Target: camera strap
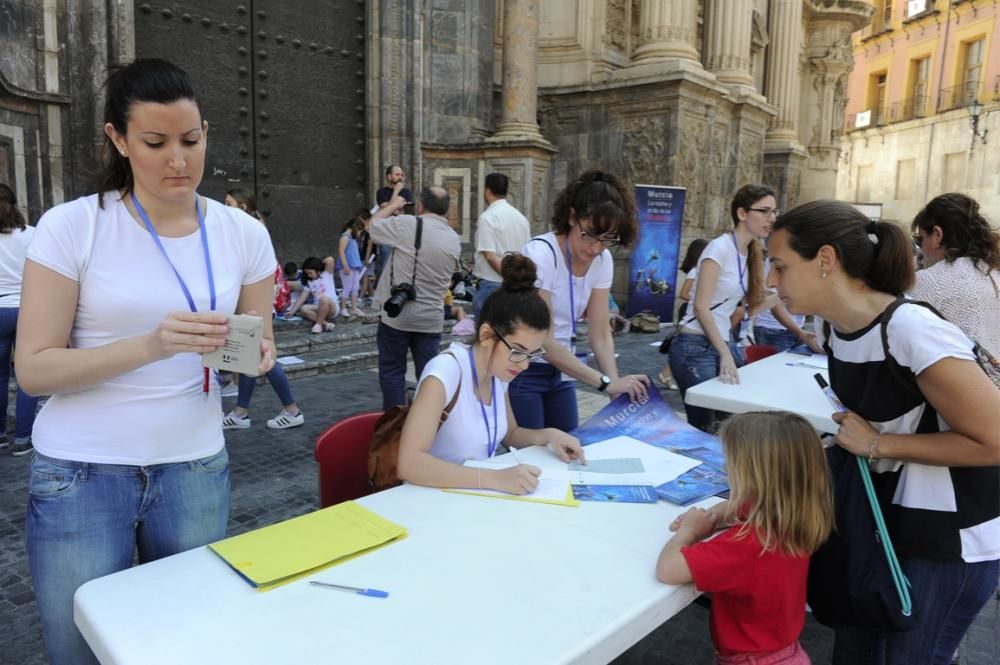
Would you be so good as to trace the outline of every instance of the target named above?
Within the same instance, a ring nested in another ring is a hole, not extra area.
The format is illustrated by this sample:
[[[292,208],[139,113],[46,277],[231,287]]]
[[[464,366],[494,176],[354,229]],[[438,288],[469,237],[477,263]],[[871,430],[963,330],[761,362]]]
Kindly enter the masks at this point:
[[[422,240],[423,221],[421,216],[417,216],[416,234],[414,243],[415,251],[411,285],[415,286],[417,267],[417,260]],[[396,254],[394,251],[390,264],[390,287],[395,286],[394,273],[394,269]]]

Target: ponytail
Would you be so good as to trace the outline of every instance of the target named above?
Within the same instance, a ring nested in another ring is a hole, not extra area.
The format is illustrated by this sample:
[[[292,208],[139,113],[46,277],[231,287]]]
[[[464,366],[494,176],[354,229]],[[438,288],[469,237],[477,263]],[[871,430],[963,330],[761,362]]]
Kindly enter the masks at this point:
[[[16,229],[25,229],[26,225],[25,219],[16,206],[16,197],[13,190],[7,184],[0,184],[0,234],[6,234],[11,233]]]
[[[910,240],[902,228],[891,222],[869,220],[866,216],[849,204],[840,201],[820,200],[803,204],[781,215],[773,226],[773,231],[786,231],[789,236],[789,246],[805,260],[813,260],[822,246],[832,246],[845,273],[850,277],[862,280],[870,289],[898,296],[911,289],[915,277]]]
[[[765,298],[764,271],[764,258],[762,248],[760,242],[755,239],[750,242],[747,252],[748,288],[747,295],[748,301],[747,306],[751,309],[761,303]]]

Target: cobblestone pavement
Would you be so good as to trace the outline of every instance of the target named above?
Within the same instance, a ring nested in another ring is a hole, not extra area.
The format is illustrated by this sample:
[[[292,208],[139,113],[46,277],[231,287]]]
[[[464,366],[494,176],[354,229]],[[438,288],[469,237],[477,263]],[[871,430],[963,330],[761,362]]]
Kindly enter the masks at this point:
[[[247,430],[227,432],[232,468],[232,510],[230,532],[235,534],[299,515],[317,508],[317,472],[311,453],[314,440],[327,425],[347,415],[379,408],[380,398],[376,373],[367,369],[341,374],[324,374],[295,379],[291,386],[307,417],[303,427],[282,431],[267,430],[264,422],[281,408],[272,390],[260,385],[255,395],[252,412],[253,426]],[[0,664],[41,665],[45,663],[37,612],[28,572],[23,542],[27,458],[12,458],[6,450],[0,452]],[[616,665],[655,663],[662,665],[688,665],[712,662],[712,646],[708,631],[708,609],[697,601],[614,661]],[[999,636],[997,602],[993,601],[979,617],[962,652],[963,665],[992,665],[1000,661],[996,650]],[[655,376],[664,360],[649,344],[657,337],[650,335],[630,334],[616,338],[622,372],[644,372]],[[828,663],[832,646],[831,631],[808,619],[801,642],[817,664]],[[604,397],[584,389],[580,392],[581,414],[587,415],[602,406]],[[678,412],[683,412],[677,392],[663,393]]]

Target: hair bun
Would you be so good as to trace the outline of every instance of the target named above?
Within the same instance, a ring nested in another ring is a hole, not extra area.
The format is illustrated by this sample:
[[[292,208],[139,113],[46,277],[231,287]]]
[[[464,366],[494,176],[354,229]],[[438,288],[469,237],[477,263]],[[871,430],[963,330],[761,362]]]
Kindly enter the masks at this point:
[[[508,291],[520,291],[536,289],[537,269],[535,263],[529,258],[519,253],[508,253],[503,258],[501,264],[501,272],[503,280],[502,287]]]

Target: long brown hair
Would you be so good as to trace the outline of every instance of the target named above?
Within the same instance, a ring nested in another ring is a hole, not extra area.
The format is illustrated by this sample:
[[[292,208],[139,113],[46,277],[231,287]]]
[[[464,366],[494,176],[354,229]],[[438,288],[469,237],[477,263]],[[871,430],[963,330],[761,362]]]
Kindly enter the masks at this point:
[[[766,295],[764,280],[764,258],[763,249],[759,240],[754,237],[748,246],[747,253],[747,266],[748,278],[747,291],[748,307],[752,308],[762,302]],[[759,201],[768,196],[776,197],[775,191],[766,185],[747,184],[740,188],[735,194],[731,202],[731,216],[735,228],[739,223],[738,209],[748,211]]]
[[[16,197],[14,191],[7,184],[0,184],[0,234],[10,234],[16,229],[26,229],[26,222],[23,216],[16,206]]]
[[[830,476],[821,442],[814,428],[802,417],[788,412],[772,411],[741,414],[729,418],[720,429],[731,493],[731,504],[741,525],[740,536],[754,531],[765,551],[775,551],[794,556],[810,555],[827,539],[834,525],[834,512]]]
[[[1000,235],[991,226],[988,221],[980,212],[980,207],[977,201],[961,193],[947,193],[935,197],[917,214],[912,223],[913,230],[920,229],[927,234],[932,233],[935,225],[942,229],[942,243],[945,249],[945,260],[951,262],[961,257],[971,258],[976,267],[982,269],[981,263],[985,265],[987,274],[994,270],[1000,271]]]

